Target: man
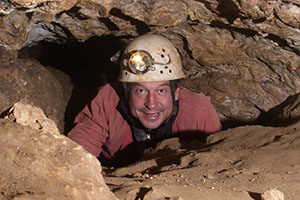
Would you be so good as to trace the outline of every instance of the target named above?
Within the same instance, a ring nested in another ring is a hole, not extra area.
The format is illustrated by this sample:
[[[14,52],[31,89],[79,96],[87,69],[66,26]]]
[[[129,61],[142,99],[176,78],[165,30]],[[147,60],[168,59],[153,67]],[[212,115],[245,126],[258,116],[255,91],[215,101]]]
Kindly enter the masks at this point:
[[[100,159],[102,165],[120,165],[137,159],[142,153],[145,147],[151,146],[164,139],[190,132],[197,132],[198,135],[217,132],[222,128],[216,111],[211,103],[210,98],[200,94],[193,93],[187,89],[178,86],[179,80],[185,77],[182,68],[180,56],[173,44],[163,36],[152,34],[147,34],[134,39],[124,50],[120,65],[121,65],[119,80],[122,84],[122,89],[114,89],[109,83],[100,88],[95,98],[79,113],[75,119],[75,125],[68,135],[71,139],[81,145],[88,151]]]

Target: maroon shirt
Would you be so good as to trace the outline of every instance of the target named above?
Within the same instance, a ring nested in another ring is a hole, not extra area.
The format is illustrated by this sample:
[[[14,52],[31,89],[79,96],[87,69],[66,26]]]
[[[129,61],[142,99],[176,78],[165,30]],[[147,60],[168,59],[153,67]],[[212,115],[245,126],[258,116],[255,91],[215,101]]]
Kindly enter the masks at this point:
[[[84,147],[90,153],[97,157],[102,153],[105,158],[112,159],[118,152],[123,150],[133,142],[131,128],[116,108],[119,101],[119,97],[114,89],[108,83],[98,89],[98,92],[95,98],[88,104],[84,108],[75,118],[75,127],[67,134],[71,139]],[[177,116],[172,126],[172,130],[173,134],[178,134],[181,132],[199,132],[209,134],[221,130],[221,126],[218,115],[209,98],[201,93],[193,93],[185,88],[181,88],[179,95],[179,108]]]

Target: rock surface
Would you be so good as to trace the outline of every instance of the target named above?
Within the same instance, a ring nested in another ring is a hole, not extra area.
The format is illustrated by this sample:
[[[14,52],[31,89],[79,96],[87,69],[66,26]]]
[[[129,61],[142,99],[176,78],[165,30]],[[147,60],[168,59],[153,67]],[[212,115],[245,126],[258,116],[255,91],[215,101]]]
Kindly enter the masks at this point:
[[[177,138],[169,139],[162,142],[155,147],[148,150],[141,161],[126,167],[120,168],[103,168],[105,181],[118,198],[122,200],[131,199],[146,199],[157,200],[161,199],[202,200],[242,200],[264,199],[273,200],[277,199],[294,200],[299,198],[300,178],[300,151],[299,147],[300,143],[300,122],[292,126],[277,128],[258,126],[245,126],[227,130],[212,135],[208,137],[208,141],[205,145],[196,140],[181,140]]]
[[[24,126],[28,126],[32,128],[47,132],[57,135],[61,135],[54,121],[46,117],[42,110],[40,108],[26,104],[24,104],[21,102],[16,102],[13,107],[10,109],[8,118],[12,119],[15,122]]]
[[[265,191],[262,195],[262,200],[284,200],[284,194],[280,191],[276,189],[270,189],[272,190]]]
[[[51,130],[46,129],[50,127],[48,123],[39,123],[33,119],[37,119],[47,121],[43,112],[39,109],[31,106],[18,103],[14,107],[14,111],[13,115],[16,121],[28,126],[23,126],[8,119],[0,119],[0,157],[1,161],[0,170],[0,200],[12,199],[16,200],[53,199],[76,199],[80,200],[84,199],[91,200],[97,199],[110,200],[117,199],[106,185],[103,179],[101,166],[98,160],[78,145],[66,137],[57,133],[57,128],[55,127]],[[20,112],[30,113],[29,115],[23,114],[19,115]]]
[[[41,109],[21,103],[16,103],[7,119],[0,119],[0,157],[1,161],[0,170],[0,199],[28,200],[41,199],[118,199],[122,200],[133,199],[158,200],[162,199],[181,200],[211,200],[251,200],[255,199],[274,200],[292,200],[297,199],[300,185],[300,152],[299,145],[300,123],[285,127],[244,126],[226,130],[209,136],[206,144],[197,140],[173,138],[161,142],[155,147],[147,149],[143,158],[134,164],[120,168],[102,168],[98,160],[78,145],[66,137],[57,133],[55,127],[48,129],[52,123],[40,123],[42,119],[47,121]]]
[[[163,141],[153,148],[147,149],[141,161],[122,168],[101,168],[97,159],[82,148],[64,136],[44,129],[35,119],[46,119],[40,109],[31,106],[18,103],[14,108],[13,117],[11,116],[7,119],[0,119],[0,155],[2,162],[0,169],[0,199],[28,200],[33,199],[99,199],[134,199],[157,200],[163,199],[182,200],[206,199],[223,200],[258,199],[275,200],[280,199],[293,200],[298,198],[298,190],[300,186],[300,151],[299,146],[300,122],[291,126],[277,128],[258,126],[247,126],[230,129],[209,136],[206,145],[196,140],[185,140],[174,138]],[[20,125],[10,119],[21,122],[27,126]],[[113,194],[108,189],[105,183],[108,185]],[[104,173],[104,181],[101,174]]]
[[[67,102],[63,95],[63,90],[61,85],[55,77],[43,66],[37,62],[32,60],[25,60],[19,59],[12,53],[0,47],[0,116],[5,114],[16,102],[21,101],[27,104],[31,104],[42,108],[47,116],[55,121],[60,131],[62,132],[64,125],[64,113]]]

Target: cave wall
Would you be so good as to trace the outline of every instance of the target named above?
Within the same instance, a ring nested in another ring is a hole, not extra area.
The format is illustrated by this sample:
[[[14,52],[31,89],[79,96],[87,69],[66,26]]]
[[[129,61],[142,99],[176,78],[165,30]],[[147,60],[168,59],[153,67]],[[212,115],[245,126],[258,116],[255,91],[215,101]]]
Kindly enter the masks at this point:
[[[184,68],[188,76],[183,84],[194,91],[202,92],[211,97],[223,122],[247,123],[254,122],[264,114],[281,104],[289,97],[299,93],[300,53],[300,3],[296,0],[279,0],[275,1],[265,0],[174,0],[167,1],[159,0],[134,1],[130,0],[105,0],[101,1],[93,0],[37,0],[33,1],[25,0],[5,0],[0,2],[0,45],[11,51],[20,51],[25,48],[32,47],[42,42],[48,42],[58,44],[69,44],[73,42],[85,43],[94,37],[100,37],[101,39],[92,55],[97,55],[98,50],[104,52],[113,41],[121,44],[114,45],[107,55],[96,61],[100,63],[105,63],[106,73],[110,73],[108,58],[118,51],[121,46],[136,36],[151,32],[162,34],[171,40],[177,47],[182,57]]]

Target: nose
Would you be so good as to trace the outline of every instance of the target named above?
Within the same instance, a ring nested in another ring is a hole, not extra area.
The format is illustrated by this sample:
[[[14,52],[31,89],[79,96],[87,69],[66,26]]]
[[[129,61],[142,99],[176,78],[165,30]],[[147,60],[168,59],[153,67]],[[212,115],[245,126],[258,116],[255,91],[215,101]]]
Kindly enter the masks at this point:
[[[145,104],[144,104],[146,108],[150,110],[154,108],[155,108],[155,94],[154,94],[151,92],[150,91],[146,97],[145,102]]]

